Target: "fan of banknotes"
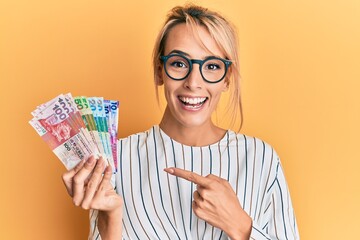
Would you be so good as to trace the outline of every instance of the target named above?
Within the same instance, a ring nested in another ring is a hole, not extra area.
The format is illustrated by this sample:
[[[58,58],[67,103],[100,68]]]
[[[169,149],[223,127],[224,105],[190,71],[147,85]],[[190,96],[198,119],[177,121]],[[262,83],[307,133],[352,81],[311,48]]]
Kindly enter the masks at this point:
[[[88,97],[82,96],[74,97],[70,93],[66,94],[62,94],[51,100],[37,107],[32,113],[33,117],[29,122],[30,124],[48,145],[69,171],[82,160],[87,159],[90,155],[103,156],[116,172],[117,160],[117,142],[119,102],[112,100],[106,100],[102,97]]]

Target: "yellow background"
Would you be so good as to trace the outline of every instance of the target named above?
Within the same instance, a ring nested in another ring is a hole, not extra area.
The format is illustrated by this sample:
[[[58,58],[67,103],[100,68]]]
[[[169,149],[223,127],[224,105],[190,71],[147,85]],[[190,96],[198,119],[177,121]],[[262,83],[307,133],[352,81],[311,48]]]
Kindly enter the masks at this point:
[[[0,0],[0,108],[1,114],[0,239],[85,239],[88,231],[87,213],[74,207],[63,186],[60,175],[66,170],[27,122],[31,118],[30,113],[36,106],[62,93],[71,92],[75,95],[103,96],[109,99],[117,99],[121,101],[119,137],[123,137],[135,132],[142,131],[159,122],[163,110],[157,105],[153,88],[151,65],[151,56],[154,40],[168,10],[185,1],[165,0],[139,1],[49,0]],[[243,133],[259,137],[273,145],[280,154],[291,193],[302,239],[358,239],[360,191],[360,152],[359,148],[360,96],[360,2],[356,0],[261,0],[257,1],[233,0],[209,0],[195,2],[219,11],[233,21],[239,30],[243,97],[245,118]]]

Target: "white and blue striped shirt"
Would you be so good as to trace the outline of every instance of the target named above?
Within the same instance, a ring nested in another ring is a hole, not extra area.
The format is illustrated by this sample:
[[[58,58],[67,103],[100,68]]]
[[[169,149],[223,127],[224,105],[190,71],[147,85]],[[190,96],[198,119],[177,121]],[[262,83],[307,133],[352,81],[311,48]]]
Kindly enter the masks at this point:
[[[169,167],[176,167],[195,172],[203,176],[213,174],[225,179],[230,183],[238,197],[240,204],[253,220],[253,225],[250,239],[299,239],[298,230],[292,205],[284,174],[278,156],[271,146],[259,139],[247,136],[228,130],[223,138],[218,142],[209,146],[197,147],[188,146],[175,141],[165,134],[157,125],[147,131],[132,135],[118,141],[118,172],[114,175],[117,194],[122,196],[124,201],[123,212],[123,239],[172,239],[190,240],[207,239],[229,239],[227,235],[220,229],[214,227],[197,217],[192,210],[193,193],[195,189],[195,184],[183,179],[168,175],[163,169]],[[97,211],[92,211],[90,217],[91,226],[89,239],[100,239],[96,225]]]

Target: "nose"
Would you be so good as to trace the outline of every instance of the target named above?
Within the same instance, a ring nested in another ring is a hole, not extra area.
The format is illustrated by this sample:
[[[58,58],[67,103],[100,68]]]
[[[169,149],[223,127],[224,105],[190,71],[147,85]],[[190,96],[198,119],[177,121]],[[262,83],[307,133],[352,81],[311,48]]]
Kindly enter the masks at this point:
[[[201,89],[203,84],[204,84],[204,81],[201,74],[198,64],[194,65],[190,73],[187,77],[184,82],[184,87],[190,89],[190,90]]]

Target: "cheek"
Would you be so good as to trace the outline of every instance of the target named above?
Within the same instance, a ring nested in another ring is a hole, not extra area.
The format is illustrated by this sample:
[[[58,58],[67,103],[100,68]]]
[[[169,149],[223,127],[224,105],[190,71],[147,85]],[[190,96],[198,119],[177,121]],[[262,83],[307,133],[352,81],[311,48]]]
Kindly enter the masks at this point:
[[[225,82],[222,82],[221,85],[217,86],[215,87],[217,88],[212,89],[212,93],[213,97],[220,98],[223,92],[227,90],[227,86]]]
[[[217,92],[215,96],[214,94],[214,98],[216,102],[216,105],[218,103],[221,97],[221,93],[223,92]]]
[[[225,85],[220,85],[222,86],[218,86],[210,91],[212,102],[212,106],[213,104],[215,108],[216,106],[219,102],[223,92],[225,91],[223,90],[227,88],[226,87]]]
[[[164,83],[163,88],[164,86],[164,91],[165,97],[167,100],[168,101],[173,97],[175,97],[175,93],[174,93],[177,87],[176,86],[176,81],[174,84],[174,81],[169,81],[169,79],[164,79]]]

